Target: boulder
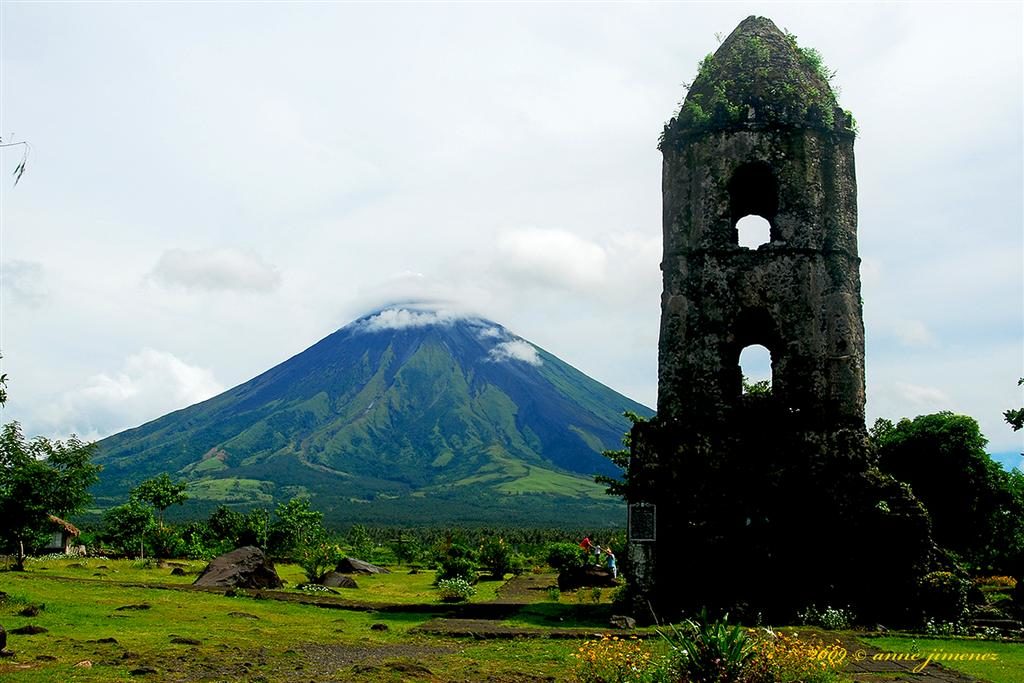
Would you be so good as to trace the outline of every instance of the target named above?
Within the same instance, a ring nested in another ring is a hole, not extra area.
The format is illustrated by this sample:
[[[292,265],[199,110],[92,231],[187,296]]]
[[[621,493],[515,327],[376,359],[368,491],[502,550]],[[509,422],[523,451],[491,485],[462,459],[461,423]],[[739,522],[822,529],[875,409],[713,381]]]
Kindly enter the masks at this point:
[[[194,581],[195,586],[239,588],[280,588],[283,584],[272,563],[258,547],[246,546],[237,549],[213,559]]]
[[[609,626],[618,629],[632,629],[636,627],[636,621],[633,617],[622,615],[614,615],[610,617]]]
[[[586,587],[616,587],[618,583],[609,570],[591,565],[587,565],[583,567],[564,570],[558,577],[558,588],[563,591]]]
[[[352,557],[344,557],[337,565],[335,571],[344,574],[387,574],[391,571]]]
[[[356,581],[349,576],[336,571],[329,571],[317,582],[321,585],[329,587],[351,588],[353,589],[358,588]]]

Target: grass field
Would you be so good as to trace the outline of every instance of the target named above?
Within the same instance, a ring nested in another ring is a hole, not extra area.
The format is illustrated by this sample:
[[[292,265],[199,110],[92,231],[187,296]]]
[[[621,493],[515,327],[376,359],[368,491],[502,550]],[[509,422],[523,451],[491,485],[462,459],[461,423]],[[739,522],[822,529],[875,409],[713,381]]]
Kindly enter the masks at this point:
[[[15,676],[20,681],[93,681],[138,680],[131,672],[152,669],[148,680],[350,680],[381,681],[416,680],[522,680],[521,675],[548,677],[563,669],[573,645],[562,641],[523,641],[510,650],[509,643],[484,643],[416,634],[410,630],[436,617],[434,613],[374,612],[331,609],[251,597],[228,597],[224,594],[123,586],[121,582],[137,582],[149,571],[151,580],[188,585],[194,577],[165,577],[166,570],[131,568],[132,563],[106,562],[108,567],[122,567],[108,580],[67,580],[81,569],[56,561],[24,573],[0,572],[0,589],[9,595],[0,606],[0,622],[10,632],[8,646],[17,657],[0,661],[0,680]],[[357,577],[366,587],[353,592],[385,603],[408,587],[407,601],[428,593],[431,573]],[[29,624],[47,630],[34,636],[10,633]],[[35,617],[18,616],[27,605],[46,605]],[[493,595],[493,589],[484,584],[480,593]]]
[[[527,683],[572,680],[572,655],[584,640],[606,629],[612,590],[551,593],[543,588],[554,575],[530,575],[499,595],[503,581],[481,581],[465,615],[439,603],[432,570],[395,569],[392,574],[355,577],[360,586],[329,597],[294,589],[305,577],[296,565],[277,566],[287,586],[280,591],[247,591],[230,597],[222,591],[198,591],[190,586],[205,563],[186,561],[159,563],[122,560],[70,559],[30,560],[26,572],[0,571],[0,622],[9,633],[8,647],[16,656],[0,659],[0,680],[35,681],[333,681],[488,681],[492,683]],[[864,646],[899,653],[940,653],[943,665],[993,683],[1018,683],[1024,679],[1024,645],[979,640],[889,637],[860,639]],[[856,633],[815,633],[824,643],[839,635],[852,651],[859,646]],[[667,647],[652,628],[635,632],[652,637],[645,646],[657,654]],[[887,681],[886,674],[871,678],[841,672],[840,681]],[[525,596],[526,602],[507,613],[509,595]],[[996,655],[988,661],[963,661],[970,653]],[[15,632],[27,626],[35,627],[35,634]],[[184,577],[170,574],[175,567],[185,571]]]
[[[925,659],[931,655],[933,659],[940,661],[944,667],[962,672],[993,683],[1021,683],[1024,679],[1024,644],[954,638],[945,639],[900,637],[865,638],[865,642],[881,649],[897,653],[917,653],[920,658]],[[978,661],[983,654],[989,658],[985,661]]]

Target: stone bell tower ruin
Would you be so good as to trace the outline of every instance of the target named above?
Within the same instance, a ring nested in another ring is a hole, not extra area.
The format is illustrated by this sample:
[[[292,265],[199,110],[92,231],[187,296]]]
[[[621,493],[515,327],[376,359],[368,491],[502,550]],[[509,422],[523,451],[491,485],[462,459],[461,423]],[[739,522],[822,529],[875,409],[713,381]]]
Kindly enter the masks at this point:
[[[667,123],[659,146],[663,154],[663,284],[657,418],[634,429],[627,498],[630,503],[630,556],[636,578],[635,597],[672,619],[674,610],[704,606],[742,611],[780,613],[812,604],[854,607],[864,614],[892,614],[932,559],[927,518],[905,487],[875,470],[864,424],[864,334],[859,268],[853,120],[837,103],[817,53],[802,49],[767,18],[749,17],[700,66],[679,114]],[[756,343],[771,353],[772,381],[769,395],[744,394],[739,361],[741,350]],[[754,215],[768,222],[769,240],[754,249],[739,245],[738,222]]]

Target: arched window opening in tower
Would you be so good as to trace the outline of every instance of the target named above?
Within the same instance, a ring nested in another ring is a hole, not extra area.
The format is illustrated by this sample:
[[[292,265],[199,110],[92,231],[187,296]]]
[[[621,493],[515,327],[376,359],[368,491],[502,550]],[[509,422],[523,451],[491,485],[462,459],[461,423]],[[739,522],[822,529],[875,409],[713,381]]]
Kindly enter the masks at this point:
[[[772,170],[765,162],[751,162],[739,166],[733,173],[728,185],[731,220],[737,245],[749,248],[755,248],[774,239],[774,220],[778,210],[778,183]],[[757,227],[753,228],[751,224],[754,220]]]
[[[760,245],[769,243],[771,240],[771,227],[769,222],[765,218],[755,215],[748,215],[739,219],[736,224],[736,228],[739,246],[751,249],[757,249]]]
[[[772,383],[772,360],[770,350],[761,345],[750,345],[741,350],[739,358],[739,364],[742,380],[742,394],[767,395],[771,393]]]

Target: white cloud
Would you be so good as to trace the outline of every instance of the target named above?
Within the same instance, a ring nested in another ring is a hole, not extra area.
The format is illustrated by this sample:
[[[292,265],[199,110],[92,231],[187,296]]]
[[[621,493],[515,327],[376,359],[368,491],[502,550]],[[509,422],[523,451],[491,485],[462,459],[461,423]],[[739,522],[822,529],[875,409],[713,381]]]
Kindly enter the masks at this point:
[[[95,374],[81,388],[65,393],[60,402],[49,410],[48,421],[53,432],[60,434],[76,433],[87,438],[101,438],[211,397],[221,392],[223,388],[210,370],[188,364],[169,352],[147,348],[126,358],[120,372]]]
[[[514,360],[523,362],[534,366],[538,366],[542,365],[543,361],[534,346],[524,340],[513,340],[500,343],[490,350],[489,355],[489,359],[495,362],[504,362]]]
[[[19,388],[7,410],[31,432],[46,429],[40,418],[63,394],[143,347],[171,348],[230,384],[250,378],[356,317],[407,301],[461,301],[618,390],[653,406],[656,390],[659,323],[662,160],[655,141],[702,56],[746,14],[734,4],[553,4],[540,12],[521,4],[271,6],[247,13],[223,4],[67,5],[56,13],[39,3],[8,3],[0,40],[17,59],[5,65],[2,89],[7,126],[42,141],[53,162],[33,165],[15,191],[0,184],[3,259],[45,264],[45,307],[20,306],[5,283],[2,363]],[[771,7],[772,19],[822,51],[861,127],[856,143],[859,229],[866,325],[869,408],[891,419],[926,411],[899,393],[893,383],[939,387],[956,405],[937,405],[977,417],[997,451],[1020,450],[1024,442],[1002,422],[1002,411],[1019,401],[1022,291],[1021,36],[1019,3],[779,4]],[[198,250],[210,245],[245,246],[287,276],[237,274],[235,267],[171,268],[137,287],[167,247]],[[937,102],[943,111],[925,126],[905,114]],[[905,346],[925,339],[922,328],[896,330],[903,317],[916,319],[940,343]],[[223,290],[274,292],[272,296],[195,296]],[[373,54],[372,68],[338,69],[339,64],[362,64]],[[68,126],[67,101],[75,102],[75,126]],[[268,34],[282,49],[265,50]]]
[[[924,408],[938,410],[948,409],[952,404],[952,400],[946,392],[938,388],[901,382],[895,382],[894,387],[897,394],[907,403],[920,409]]]
[[[586,239],[564,230],[555,229],[525,228],[503,234],[498,241],[498,267],[511,277],[524,283],[538,284],[567,289],[583,289],[603,283],[606,277],[607,255],[604,248]]]
[[[359,331],[374,332],[388,330],[399,330],[440,325],[450,325],[463,316],[451,311],[445,310],[417,310],[413,308],[402,307],[387,309],[375,314],[358,324]]]
[[[0,264],[0,284],[5,292],[14,303],[34,307],[41,305],[46,299],[49,293],[42,264],[33,261],[11,260]]]
[[[480,339],[497,339],[502,337],[505,333],[498,327],[483,327],[478,330],[478,335]]]
[[[933,336],[925,323],[920,320],[899,320],[895,325],[895,332],[897,336],[904,345],[913,347],[918,346],[928,346],[936,343]]]
[[[211,291],[240,291],[267,292],[277,289],[281,283],[281,277],[277,269],[254,253],[233,248],[216,248],[204,250],[193,250],[171,249],[164,252],[149,276],[151,280],[165,287],[178,287]]]

